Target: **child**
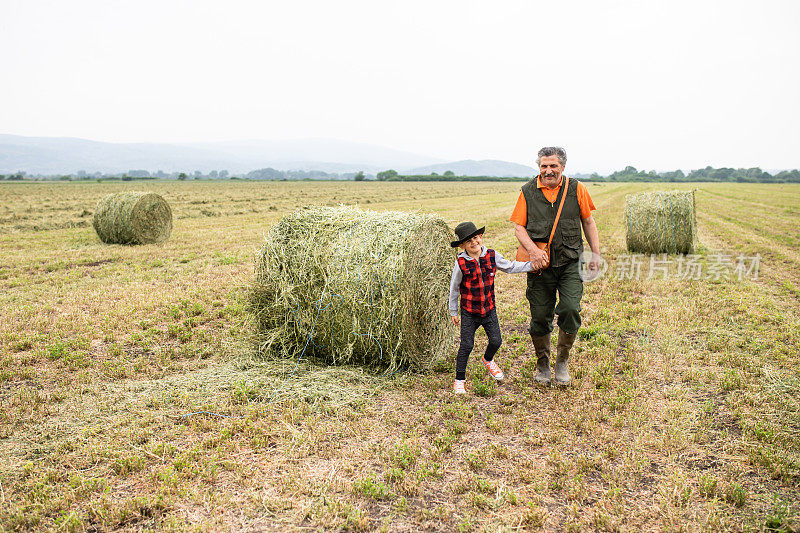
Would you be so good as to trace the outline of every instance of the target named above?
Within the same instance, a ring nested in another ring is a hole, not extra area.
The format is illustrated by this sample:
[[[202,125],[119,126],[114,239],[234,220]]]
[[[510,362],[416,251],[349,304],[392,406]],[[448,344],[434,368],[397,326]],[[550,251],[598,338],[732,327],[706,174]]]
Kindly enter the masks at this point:
[[[532,271],[530,262],[509,261],[496,251],[482,246],[482,236],[486,227],[478,228],[471,222],[462,222],[455,229],[457,240],[450,243],[452,247],[458,247],[463,250],[458,256],[453,270],[450,287],[449,308],[453,323],[460,326],[461,339],[456,362],[456,376],[453,389],[456,394],[463,394],[468,357],[473,348],[475,332],[479,326],[483,326],[488,338],[488,344],[482,361],[493,378],[499,381],[504,378],[503,372],[493,359],[502,342],[499,324],[495,308],[494,281],[495,271],[499,269],[507,273],[518,273]],[[461,300],[460,320],[458,314],[458,300],[460,294]]]

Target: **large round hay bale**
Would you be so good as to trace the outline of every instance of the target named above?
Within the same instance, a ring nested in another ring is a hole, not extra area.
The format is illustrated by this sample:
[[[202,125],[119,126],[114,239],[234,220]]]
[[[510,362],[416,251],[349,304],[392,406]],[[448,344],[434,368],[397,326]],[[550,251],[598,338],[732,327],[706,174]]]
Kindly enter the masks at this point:
[[[114,244],[147,244],[163,242],[169,237],[172,230],[172,213],[169,204],[159,194],[144,192],[124,192],[106,196],[98,202],[93,219],[93,226],[101,240],[105,243]]]
[[[660,253],[691,253],[695,247],[697,223],[694,196],[694,191],[655,191],[628,195],[626,199],[625,220],[627,231],[627,249],[632,252],[651,254]]]
[[[456,328],[450,327],[447,306],[449,283],[455,255],[449,244],[450,231],[444,221],[436,216],[401,212],[377,212],[343,206],[339,207],[308,207],[283,217],[269,232],[257,256],[255,282],[250,297],[250,306],[254,319],[259,352],[265,356],[294,357],[300,354],[322,358],[334,364],[378,365],[391,369],[406,365],[418,368],[428,368],[451,349]]]

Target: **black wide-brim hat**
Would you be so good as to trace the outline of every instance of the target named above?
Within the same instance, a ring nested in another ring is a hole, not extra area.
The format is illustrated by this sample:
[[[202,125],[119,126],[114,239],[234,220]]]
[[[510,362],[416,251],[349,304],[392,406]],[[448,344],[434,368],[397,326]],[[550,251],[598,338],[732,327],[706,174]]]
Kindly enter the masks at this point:
[[[485,226],[478,229],[473,222],[462,222],[456,226],[455,233],[458,240],[451,242],[451,247],[457,247],[464,242],[479,234],[483,234],[485,230]]]

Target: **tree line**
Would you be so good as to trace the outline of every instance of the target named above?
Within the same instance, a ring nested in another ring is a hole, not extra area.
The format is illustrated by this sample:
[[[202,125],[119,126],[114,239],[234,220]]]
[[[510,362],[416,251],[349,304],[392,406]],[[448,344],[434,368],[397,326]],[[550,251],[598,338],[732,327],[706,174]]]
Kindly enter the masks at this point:
[[[632,166],[628,166],[623,170],[614,172],[606,177],[602,177],[595,173],[591,175],[588,181],[611,181],[634,182],[638,181],[645,182],[653,181],[666,182],[731,182],[754,183],[800,183],[800,170],[796,169],[781,171],[773,175],[757,167],[736,169],[727,167],[717,168],[709,166],[702,169],[693,170],[686,174],[681,169],[669,172],[641,171]]]
[[[168,174],[161,171],[151,173],[145,170],[133,170],[121,174],[108,174],[79,172],[75,175],[57,175],[53,176],[29,175],[22,171],[6,175],[0,173],[0,181],[15,181],[41,179],[68,181],[75,180],[120,180],[124,181],[148,179],[176,179],[182,181],[189,179],[303,180],[313,179],[322,180],[350,180],[361,181],[374,178],[365,172],[334,173],[312,170],[290,170],[284,171],[271,168],[262,168],[244,174],[230,175],[227,170],[213,171],[206,174],[196,170],[192,173],[176,172]],[[685,173],[681,170],[662,172],[639,170],[632,166],[628,166],[623,169],[604,176],[594,173],[577,177],[583,181],[596,182],[729,182],[752,183],[800,183],[800,169],[786,170],[771,174],[758,167],[736,169],[727,167],[715,168],[710,166]],[[440,175],[436,173],[426,174],[404,175],[392,169],[376,173],[374,179],[381,181],[526,181],[531,177],[467,176],[448,171]]]
[[[628,166],[624,169],[612,173],[607,176],[602,176],[597,173],[593,173],[587,177],[582,176],[581,181],[600,182],[731,182],[756,183],[800,183],[800,170],[796,169],[781,171],[773,175],[757,167],[745,169],[741,168],[737,169],[725,167],[719,168],[708,166],[702,169],[693,170],[686,174],[680,169],[667,172],[641,171],[632,166]],[[380,181],[518,181],[531,179],[528,177],[457,176],[452,171],[448,171],[441,175],[434,173],[426,175],[403,175],[394,170],[388,170],[377,173],[376,178]]]
[[[451,171],[446,171],[441,175],[434,173],[423,175],[402,175],[394,170],[389,170],[376,173],[376,179],[379,181],[526,181],[531,178],[525,177],[508,177],[486,176],[460,176]]]

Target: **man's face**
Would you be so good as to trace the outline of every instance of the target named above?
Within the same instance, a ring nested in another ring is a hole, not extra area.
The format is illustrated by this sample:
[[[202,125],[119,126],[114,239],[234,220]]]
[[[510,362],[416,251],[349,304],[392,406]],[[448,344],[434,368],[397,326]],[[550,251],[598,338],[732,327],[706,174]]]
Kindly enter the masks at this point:
[[[557,155],[552,155],[548,156],[542,156],[539,163],[540,177],[544,185],[550,188],[553,188],[559,185],[563,171],[563,167],[560,162]]]

